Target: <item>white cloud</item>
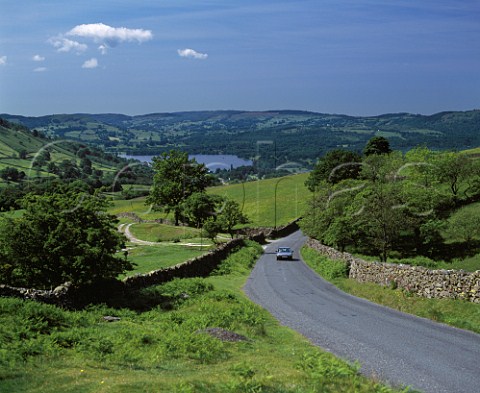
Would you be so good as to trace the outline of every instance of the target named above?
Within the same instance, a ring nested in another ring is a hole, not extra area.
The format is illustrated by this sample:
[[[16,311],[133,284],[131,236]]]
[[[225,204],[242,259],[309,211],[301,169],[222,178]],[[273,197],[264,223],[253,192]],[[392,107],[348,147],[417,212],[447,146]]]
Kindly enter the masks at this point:
[[[54,37],[50,38],[49,42],[56,48],[58,52],[71,52],[69,51],[83,52],[87,50],[88,46],[85,44],[80,43],[60,36],[61,37]]]
[[[98,62],[96,58],[91,58],[83,63],[82,68],[88,69],[92,69],[98,67]]]
[[[94,24],[84,24],[76,26],[65,34],[68,36],[80,37],[93,39],[97,43],[102,43],[101,47],[107,46],[109,47],[113,47],[123,42],[136,42],[141,43],[152,39],[153,35],[150,30],[138,29],[131,29],[123,27],[112,27],[99,22]]]
[[[45,60],[45,57],[42,56],[37,54],[38,55],[34,55],[32,58],[33,61],[37,62],[41,62]]]
[[[0,56],[0,66],[2,65],[6,65],[7,61],[7,56]]]
[[[198,52],[192,49],[187,48],[185,49],[178,49],[177,52],[180,55],[178,56],[184,57],[198,59],[202,60],[207,59],[208,55],[209,54]]]
[[[103,55],[105,55],[107,53],[108,49],[108,47],[107,46],[102,44],[102,45],[99,46],[98,49],[101,53]]]
[[[45,67],[38,67],[33,70],[35,72],[44,72],[48,69]]]

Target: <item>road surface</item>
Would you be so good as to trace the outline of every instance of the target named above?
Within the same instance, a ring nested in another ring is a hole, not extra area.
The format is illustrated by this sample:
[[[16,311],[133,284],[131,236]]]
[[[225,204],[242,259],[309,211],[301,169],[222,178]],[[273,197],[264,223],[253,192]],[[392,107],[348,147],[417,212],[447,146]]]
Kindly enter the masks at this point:
[[[317,275],[300,259],[299,250],[306,238],[299,232],[269,244],[254,268],[244,288],[245,292],[249,298],[266,309],[283,324],[297,330],[315,344],[348,361],[359,360],[364,374],[373,376],[394,386],[407,386],[428,393],[451,393],[455,392],[470,393],[480,392],[480,335],[399,312],[344,293]],[[279,245],[292,247],[295,251],[294,261],[276,261],[275,250]]]

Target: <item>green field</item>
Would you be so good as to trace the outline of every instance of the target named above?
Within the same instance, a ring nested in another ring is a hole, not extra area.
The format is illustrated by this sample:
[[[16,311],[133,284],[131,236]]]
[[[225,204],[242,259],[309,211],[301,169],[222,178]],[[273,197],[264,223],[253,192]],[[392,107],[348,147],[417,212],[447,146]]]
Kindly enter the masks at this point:
[[[246,226],[255,227],[271,227],[284,225],[301,216],[307,206],[307,202],[311,197],[311,193],[306,189],[304,183],[309,174],[305,173],[278,178],[246,182],[244,183],[212,187],[207,190],[208,193],[215,194],[232,199],[238,202],[243,212],[249,217],[250,223]],[[159,219],[171,219],[172,215],[161,212],[152,211],[150,207],[145,204],[145,197],[126,200],[114,200],[113,205],[108,211],[112,214],[131,212],[146,220]]]
[[[176,227],[174,226],[156,223],[138,223],[140,224],[135,224],[130,227],[130,232],[139,239],[154,242],[158,242],[173,241],[183,239],[191,239],[200,238],[201,234],[200,229],[193,228],[182,226]]]
[[[121,213],[134,213],[142,219],[146,220],[163,219],[167,219],[171,216],[163,212],[155,211],[152,210],[151,207],[145,204],[145,197],[140,197],[136,198],[127,200],[123,199],[116,199],[112,201],[112,206],[107,210],[111,214],[117,215]]]
[[[230,198],[238,202],[251,221],[247,226],[258,227],[272,227],[286,224],[301,216],[306,208],[307,202],[311,195],[304,184],[309,174],[302,174],[264,180],[254,181],[244,183],[213,187],[208,190],[209,193],[216,194]]]
[[[121,278],[137,274],[141,274],[160,269],[170,267],[206,253],[209,249],[208,244],[202,248],[171,244],[161,244],[159,245],[149,246],[129,245],[128,250],[128,259],[136,265],[134,270],[129,272],[119,278]]]

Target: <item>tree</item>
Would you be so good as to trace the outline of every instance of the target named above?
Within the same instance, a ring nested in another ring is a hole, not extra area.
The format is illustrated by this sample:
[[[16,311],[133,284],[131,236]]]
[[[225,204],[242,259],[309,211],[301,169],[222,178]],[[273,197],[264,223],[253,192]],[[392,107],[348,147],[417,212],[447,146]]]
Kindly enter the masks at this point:
[[[480,240],[480,215],[475,213],[470,209],[466,208],[462,208],[457,211],[449,218],[447,226],[447,234],[448,238],[453,239],[458,239],[468,243],[472,241],[475,238]]]
[[[189,196],[182,204],[182,215],[189,223],[194,225],[196,228],[200,228],[208,218],[213,216],[216,214],[215,210],[222,200],[221,196],[215,195],[209,195],[203,192],[197,192]]]
[[[378,255],[383,262],[387,261],[388,253],[398,240],[403,230],[409,229],[409,224],[407,216],[403,207],[403,202],[400,197],[401,194],[398,185],[393,183],[381,183],[377,182],[371,187],[367,188],[356,196],[355,200],[356,207],[360,213],[355,220],[355,226],[360,237],[359,241],[372,252]]]
[[[50,288],[70,280],[73,284],[86,284],[101,280],[114,278],[128,270],[132,270],[132,264],[124,258],[117,258],[116,254],[124,245],[125,237],[117,231],[115,217],[105,213],[106,201],[97,197],[84,194],[67,193],[63,194],[27,195],[24,200],[25,212],[21,218],[2,218],[0,225],[0,281],[7,284],[34,287]]]
[[[207,238],[211,239],[214,244],[216,242],[216,238],[221,229],[220,223],[214,218],[216,217],[210,217],[204,222],[203,226],[203,230]]]
[[[467,156],[465,154],[453,152],[447,152],[437,155],[436,158],[435,163],[437,175],[440,181],[447,183],[450,188],[454,199],[457,199],[460,186],[471,173],[471,159]]]
[[[7,167],[0,171],[0,177],[4,180],[16,182],[23,179],[26,175],[24,171],[19,171],[15,168],[11,167]]]
[[[73,180],[79,179],[81,176],[81,172],[77,165],[75,161],[64,160],[58,164],[58,174],[61,179],[70,181]]]
[[[363,153],[365,156],[385,154],[392,152],[389,142],[386,138],[379,136],[375,136],[370,139],[367,143],[363,151]]]
[[[203,192],[212,182],[212,177],[208,172],[207,168],[202,164],[198,164],[195,159],[189,160],[187,153],[175,150],[170,151],[159,156],[153,158],[153,166],[155,173],[151,190],[146,200],[146,204],[151,204],[155,208],[162,207],[168,212],[173,211],[175,220],[175,225],[178,225],[181,215],[181,204],[191,195],[196,192]]]
[[[221,229],[229,233],[232,239],[234,238],[234,232],[233,228],[239,224],[244,224],[248,222],[248,218],[243,214],[240,208],[240,205],[235,201],[227,199],[224,204],[220,212],[217,216],[217,221],[219,224]]]
[[[361,166],[361,156],[354,152],[341,149],[333,149],[335,150],[328,151],[318,162],[305,183],[309,190],[313,192],[316,186],[323,180],[333,184],[345,179],[357,179],[360,172]]]

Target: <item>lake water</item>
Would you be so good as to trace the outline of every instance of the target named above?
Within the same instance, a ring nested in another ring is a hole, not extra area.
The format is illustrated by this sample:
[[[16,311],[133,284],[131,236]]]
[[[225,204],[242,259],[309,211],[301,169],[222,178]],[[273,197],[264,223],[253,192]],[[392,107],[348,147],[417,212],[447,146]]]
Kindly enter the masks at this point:
[[[234,155],[189,155],[190,159],[194,158],[198,163],[204,164],[209,170],[213,172],[218,169],[225,169],[230,170],[232,167],[235,168],[242,166],[248,166],[254,163],[250,160],[246,160]],[[132,155],[128,155],[122,154],[121,157],[129,159],[134,159],[138,160],[142,162],[146,162],[151,163],[154,156],[150,155],[142,156]]]

